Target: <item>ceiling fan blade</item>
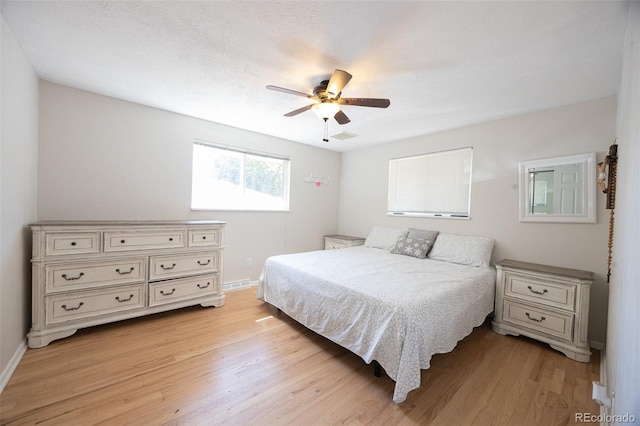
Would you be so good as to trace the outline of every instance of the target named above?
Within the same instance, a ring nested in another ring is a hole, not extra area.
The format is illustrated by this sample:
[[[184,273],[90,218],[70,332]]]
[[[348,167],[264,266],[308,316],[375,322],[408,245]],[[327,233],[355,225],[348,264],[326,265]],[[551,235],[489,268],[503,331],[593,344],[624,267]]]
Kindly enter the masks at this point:
[[[315,98],[315,95],[309,94],[308,94],[294,90],[280,87],[279,86],[267,85],[266,87],[267,89],[281,92],[294,95],[310,98]]]
[[[390,104],[390,99],[370,98],[340,98],[337,102],[342,105],[363,106],[368,107],[387,108]]]
[[[311,109],[314,104],[311,104],[306,106],[295,110],[288,113],[284,114],[285,117],[291,117],[297,115],[310,109]]]
[[[333,73],[330,79],[326,90],[329,96],[335,99],[340,93],[350,80],[353,76],[347,72],[342,70],[336,69]]]
[[[339,110],[335,115],[334,117],[337,122],[342,125],[350,122],[350,120],[342,110]]]

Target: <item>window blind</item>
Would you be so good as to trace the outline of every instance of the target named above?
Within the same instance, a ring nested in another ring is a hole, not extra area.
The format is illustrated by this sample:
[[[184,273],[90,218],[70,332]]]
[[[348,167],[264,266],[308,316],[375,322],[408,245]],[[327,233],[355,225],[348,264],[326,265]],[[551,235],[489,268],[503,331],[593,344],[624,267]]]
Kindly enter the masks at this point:
[[[439,217],[457,217],[468,218],[470,213],[471,176],[472,170],[472,147],[431,153],[407,157],[391,159],[389,163],[388,215],[432,216]]]

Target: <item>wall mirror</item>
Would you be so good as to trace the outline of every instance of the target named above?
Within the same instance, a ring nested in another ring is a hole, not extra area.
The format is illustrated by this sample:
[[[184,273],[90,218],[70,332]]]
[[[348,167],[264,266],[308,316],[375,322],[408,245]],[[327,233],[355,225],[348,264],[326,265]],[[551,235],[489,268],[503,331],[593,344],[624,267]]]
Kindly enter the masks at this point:
[[[596,223],[596,157],[594,153],[576,155],[529,161],[519,162],[519,209],[521,222],[535,222]]]

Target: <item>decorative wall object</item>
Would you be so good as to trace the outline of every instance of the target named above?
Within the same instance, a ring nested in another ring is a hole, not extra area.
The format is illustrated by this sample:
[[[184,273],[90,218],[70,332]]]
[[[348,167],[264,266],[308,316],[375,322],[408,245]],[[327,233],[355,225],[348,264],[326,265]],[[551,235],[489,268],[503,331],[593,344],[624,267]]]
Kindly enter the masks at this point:
[[[617,169],[617,149],[618,147],[614,139],[614,143],[610,146],[608,154],[605,158],[604,165],[608,169],[606,173],[608,186],[602,184],[601,186],[606,194],[606,208],[610,210],[610,212],[608,246],[608,262],[607,282],[610,281],[612,257],[613,236],[614,230],[614,214],[616,189]],[[604,172],[604,168],[599,164],[599,171],[598,184],[602,179],[602,175]]]
[[[317,186],[319,187],[323,184],[327,185],[329,183],[330,177],[324,177],[320,176],[314,177],[314,176],[310,174],[310,175],[304,178],[304,181],[309,183],[313,183]]]

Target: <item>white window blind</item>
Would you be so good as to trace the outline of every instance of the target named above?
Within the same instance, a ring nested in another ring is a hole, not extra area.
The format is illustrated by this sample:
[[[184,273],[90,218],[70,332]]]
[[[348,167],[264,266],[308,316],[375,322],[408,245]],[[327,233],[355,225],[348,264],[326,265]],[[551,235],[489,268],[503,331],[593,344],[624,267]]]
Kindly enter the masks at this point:
[[[471,176],[472,170],[472,147],[458,149],[418,155],[409,157],[390,159],[389,166],[388,215],[430,216],[441,217],[453,217],[468,218],[470,213]]]

